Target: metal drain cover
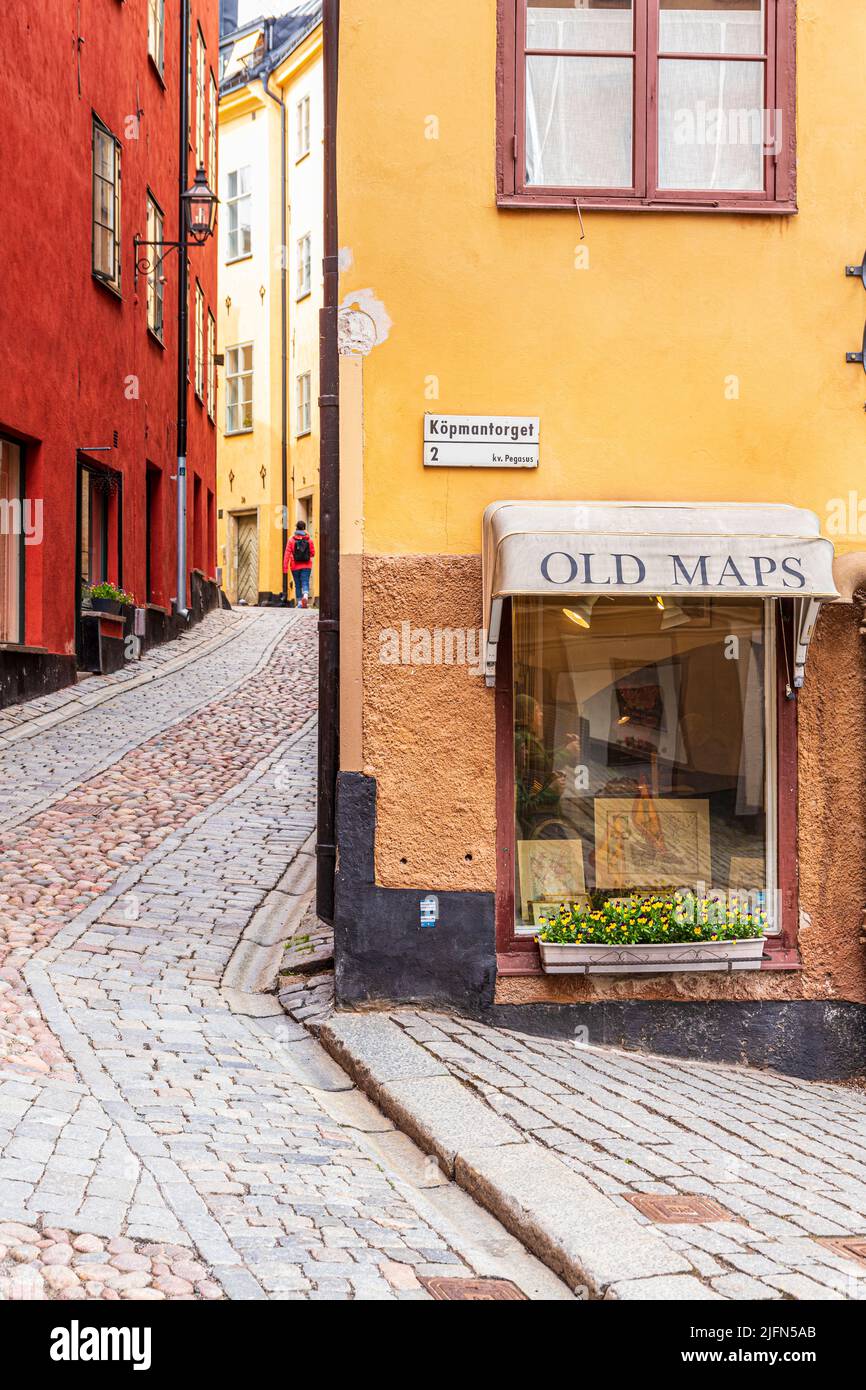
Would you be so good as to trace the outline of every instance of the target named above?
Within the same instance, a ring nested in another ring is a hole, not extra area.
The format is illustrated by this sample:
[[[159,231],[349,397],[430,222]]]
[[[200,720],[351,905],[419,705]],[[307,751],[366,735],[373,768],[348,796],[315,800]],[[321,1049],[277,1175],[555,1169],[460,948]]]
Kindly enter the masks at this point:
[[[626,1194],[626,1200],[651,1221],[657,1224],[701,1224],[736,1219],[725,1209],[712,1199],[695,1196],[674,1194],[670,1195],[656,1194]]]
[[[852,1237],[819,1238],[816,1242],[845,1258],[852,1259],[866,1265],[866,1236],[854,1236]]]
[[[424,1278],[420,1281],[427,1289],[433,1299],[440,1301],[479,1301],[528,1300],[526,1295],[511,1281],[491,1278],[480,1278],[476,1279],[449,1277]]]

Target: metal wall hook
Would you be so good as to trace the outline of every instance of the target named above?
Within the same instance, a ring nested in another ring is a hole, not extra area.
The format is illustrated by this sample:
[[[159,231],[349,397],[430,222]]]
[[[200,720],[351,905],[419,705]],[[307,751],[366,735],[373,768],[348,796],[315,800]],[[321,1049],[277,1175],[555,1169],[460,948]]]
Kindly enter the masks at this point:
[[[865,290],[866,288],[866,252],[864,252],[863,260],[859,266],[850,265],[846,266],[845,273],[847,277],[854,278],[860,278]]]
[[[864,372],[866,372],[866,326],[864,326],[863,346],[860,352],[850,352],[846,354],[846,362],[850,364],[859,364],[863,366]]]

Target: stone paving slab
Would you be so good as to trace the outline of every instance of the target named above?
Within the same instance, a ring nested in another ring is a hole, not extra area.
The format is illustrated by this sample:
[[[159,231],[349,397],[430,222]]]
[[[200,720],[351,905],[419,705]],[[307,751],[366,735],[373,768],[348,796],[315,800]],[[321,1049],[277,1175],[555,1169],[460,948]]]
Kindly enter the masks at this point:
[[[849,1086],[802,1081],[748,1069],[650,1056],[535,1037],[424,1009],[402,1009],[376,1014],[339,1015],[320,1026],[320,1037],[366,1085],[382,1085],[375,1075],[376,1057],[403,1054],[387,1028],[398,1029],[493,1115],[510,1124],[531,1153],[575,1171],[614,1210],[678,1261],[675,1268],[660,1272],[606,1266],[604,1223],[599,1223],[600,1247],[586,1267],[588,1284],[617,1298],[684,1296],[697,1280],[706,1295],[734,1299],[863,1299],[866,1295],[866,1265],[825,1243],[829,1237],[866,1236],[866,1094]],[[546,1211],[546,1193],[559,1185],[525,1178],[516,1144],[486,1150],[471,1176],[458,1153],[454,1172],[497,1214],[540,1253],[542,1245],[529,1229],[534,1215]],[[708,1196],[723,1207],[725,1220],[655,1225],[627,1200],[637,1194]],[[414,1076],[423,1076],[423,1064],[412,1050]],[[542,1174],[545,1164],[525,1165]]]

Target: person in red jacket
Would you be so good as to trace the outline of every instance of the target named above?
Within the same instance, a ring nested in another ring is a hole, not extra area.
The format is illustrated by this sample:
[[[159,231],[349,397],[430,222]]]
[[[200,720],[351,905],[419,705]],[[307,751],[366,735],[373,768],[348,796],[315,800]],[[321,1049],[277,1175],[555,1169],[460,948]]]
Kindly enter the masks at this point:
[[[307,531],[305,521],[298,521],[295,532],[288,542],[284,557],[284,573],[291,571],[294,584],[297,605],[302,608],[308,608],[311,569],[315,551],[313,540]]]

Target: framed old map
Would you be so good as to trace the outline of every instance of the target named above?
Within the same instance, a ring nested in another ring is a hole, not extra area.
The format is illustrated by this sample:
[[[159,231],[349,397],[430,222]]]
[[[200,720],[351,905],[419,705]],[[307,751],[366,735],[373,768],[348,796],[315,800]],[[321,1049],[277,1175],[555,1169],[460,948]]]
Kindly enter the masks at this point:
[[[520,886],[521,916],[524,921],[531,920],[531,902],[542,901],[557,903],[572,901],[585,890],[585,881],[582,839],[576,838],[568,840],[551,839],[521,840],[517,842],[517,856]]]
[[[595,798],[596,887],[629,890],[667,886],[682,887],[709,882],[711,877],[709,802],[704,800],[654,798],[641,796],[630,798]]]

